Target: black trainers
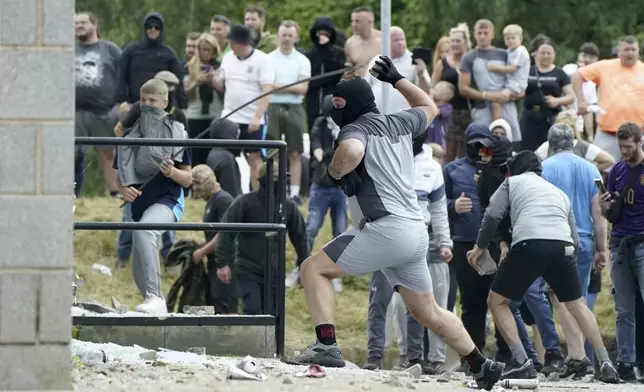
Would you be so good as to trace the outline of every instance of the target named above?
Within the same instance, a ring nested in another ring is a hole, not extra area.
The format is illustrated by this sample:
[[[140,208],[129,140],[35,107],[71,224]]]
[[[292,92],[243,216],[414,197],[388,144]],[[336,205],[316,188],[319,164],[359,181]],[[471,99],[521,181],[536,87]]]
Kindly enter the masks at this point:
[[[547,376],[553,373],[562,373],[564,366],[564,361],[563,357],[560,352],[554,351],[546,351],[545,356],[545,364],[541,370],[541,373]]]
[[[589,374],[587,369],[593,365],[587,357],[582,360],[580,360],[569,358],[568,357],[564,363],[563,371],[560,376],[561,378],[565,378],[573,376],[573,380],[578,380]]]
[[[423,373],[429,375],[439,375],[445,373],[445,369],[443,366],[444,364],[440,362],[428,362],[423,370]]]
[[[638,363],[637,363],[635,367],[636,373],[637,378],[640,383],[644,383],[644,363],[640,362]]]
[[[282,358],[283,362],[294,365],[307,365],[316,364],[321,366],[337,368],[344,367],[345,363],[340,349],[337,344],[329,345],[325,345],[317,341],[316,342],[307,347],[301,354],[294,357],[286,357]]]
[[[617,362],[617,372],[621,380],[625,382],[633,382],[637,381],[637,377],[634,364],[628,363]]]
[[[490,391],[497,382],[501,379],[504,369],[506,365],[500,362],[493,361],[488,359],[483,365],[481,371],[477,374],[474,375],[475,380],[479,389],[480,388]]]
[[[367,370],[376,371],[374,370],[379,370],[381,367],[381,359],[377,358],[368,358],[364,365],[363,365],[362,369]]]
[[[599,375],[597,378],[600,381],[605,383],[616,384],[620,382],[619,372],[617,371],[611,362],[606,362],[601,365]]]
[[[517,363],[514,359],[512,364],[506,366],[500,379],[534,379],[538,378],[538,373],[534,366],[532,360],[528,360],[522,364]]]
[[[403,371],[409,368],[410,366],[408,359],[406,355],[400,355],[397,361],[392,370],[399,371]]]

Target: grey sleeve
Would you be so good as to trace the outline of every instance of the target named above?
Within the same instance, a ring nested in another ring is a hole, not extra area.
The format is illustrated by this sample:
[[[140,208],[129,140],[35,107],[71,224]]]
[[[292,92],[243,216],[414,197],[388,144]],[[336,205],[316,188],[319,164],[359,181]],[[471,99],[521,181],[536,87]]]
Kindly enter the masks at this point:
[[[337,142],[339,143],[347,139],[357,139],[361,141],[366,148],[367,144],[367,136],[365,131],[360,127],[353,125],[348,125],[340,130],[337,138]]]
[[[453,246],[453,242],[450,237],[450,233],[447,206],[447,201],[445,195],[444,186],[442,184],[440,188],[430,193],[428,206],[430,213],[432,230],[438,241],[438,246],[452,248]]]
[[[465,54],[461,60],[460,67],[461,72],[472,73],[473,71],[474,57],[475,59],[474,53],[473,51],[469,51],[469,52]]]
[[[579,236],[578,234],[576,220],[571,206],[569,203],[568,208],[569,208],[568,215],[568,221],[571,231],[571,235],[575,248],[578,248],[579,244]]]
[[[485,249],[496,233],[501,222],[508,214],[510,207],[509,182],[507,178],[491,197],[489,205],[486,210],[483,218],[476,243],[479,248]]]
[[[427,121],[427,117],[422,109],[416,108],[412,108],[396,113],[390,115],[391,118],[394,118],[401,122],[403,127],[411,130],[412,136],[414,138],[420,135],[425,132],[429,125]]]

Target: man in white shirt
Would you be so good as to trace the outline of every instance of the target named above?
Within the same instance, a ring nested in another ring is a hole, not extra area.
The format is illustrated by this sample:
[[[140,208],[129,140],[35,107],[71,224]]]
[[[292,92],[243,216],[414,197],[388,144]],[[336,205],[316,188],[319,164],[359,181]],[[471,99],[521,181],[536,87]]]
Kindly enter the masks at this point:
[[[224,56],[214,83],[215,88],[221,92],[225,92],[224,99],[224,107],[221,114],[223,118],[245,103],[272,89],[275,78],[275,73],[268,55],[252,47],[252,36],[249,28],[242,25],[232,25],[228,36],[231,51]],[[233,114],[229,119],[240,126],[240,140],[264,140],[266,131],[266,113],[269,103],[269,97],[267,96]],[[249,165],[251,169],[251,185],[254,190],[259,188],[258,176],[262,160],[259,149],[247,149],[246,152]]]
[[[423,60],[419,59],[412,61],[412,54],[407,48],[405,33],[400,27],[392,26],[390,30],[391,42],[391,60],[401,75],[411,82],[417,85],[424,91],[429,94],[431,83],[428,71]],[[405,99],[392,85],[379,81],[368,72],[364,78],[371,86],[374,93],[376,103],[381,113],[386,114],[396,113],[403,110],[410,109],[410,107]],[[382,103],[382,99],[385,89],[389,89],[389,94],[387,107],[383,107]],[[377,55],[371,61],[366,69],[371,69],[379,55]]]
[[[282,140],[283,135],[288,146],[289,153],[290,197],[299,205],[303,204],[299,195],[300,190],[302,167],[301,153],[304,151],[303,134],[307,127],[307,114],[302,104],[308,89],[308,82],[304,82],[275,94],[271,95],[268,111],[268,138],[275,140]],[[307,57],[294,48],[299,39],[299,26],[294,20],[284,20],[278,30],[278,39],[279,45],[277,49],[269,54],[269,58],[275,71],[275,78],[274,87],[276,88],[293,83],[299,80],[308,79],[311,75],[311,63]]]
[[[595,43],[585,43],[580,48],[578,55],[576,64],[566,64],[562,69],[571,77],[579,69],[587,65],[593,64],[599,60],[599,49]],[[595,113],[586,113],[588,114],[578,116],[576,129],[581,133],[586,135],[586,141],[593,143],[595,130]],[[598,102],[597,85],[591,81],[584,81],[582,85],[582,89],[585,100],[590,105],[596,105]],[[577,102],[575,101],[571,108],[576,112],[577,110]]]

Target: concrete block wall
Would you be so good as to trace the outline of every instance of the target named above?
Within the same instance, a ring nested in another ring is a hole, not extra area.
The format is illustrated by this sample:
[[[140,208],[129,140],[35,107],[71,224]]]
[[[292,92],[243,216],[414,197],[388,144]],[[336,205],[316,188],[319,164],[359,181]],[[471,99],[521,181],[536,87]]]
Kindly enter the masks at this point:
[[[0,247],[0,382],[0,391],[72,391],[69,344],[71,337],[71,291],[73,231],[72,226],[74,86],[74,37],[73,26],[74,0],[1,0],[0,5]]]

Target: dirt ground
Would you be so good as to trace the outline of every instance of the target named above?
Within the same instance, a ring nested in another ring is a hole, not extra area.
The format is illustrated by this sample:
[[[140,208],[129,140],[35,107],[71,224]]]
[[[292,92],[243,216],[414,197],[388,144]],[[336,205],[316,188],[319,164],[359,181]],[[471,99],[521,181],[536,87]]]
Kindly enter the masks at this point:
[[[249,380],[226,380],[228,366],[237,362],[237,358],[213,358],[213,362],[205,365],[170,365],[155,363],[148,365],[135,365],[116,363],[93,365],[83,365],[75,369],[73,374],[76,392],[104,392],[108,391],[139,392],[262,392],[266,391],[307,392],[319,391],[332,392],[361,392],[365,391],[380,392],[388,392],[412,390],[423,390],[439,392],[473,391],[464,385],[471,379],[449,372],[443,376],[415,378],[407,373],[388,371],[371,372],[358,369],[355,365],[342,369],[326,369],[326,377],[317,379],[297,377],[297,373],[303,371],[306,367],[286,365],[276,360],[261,360],[262,366],[268,378],[265,382]],[[558,392],[624,392],[638,390],[644,386],[630,384],[612,385],[586,381],[541,382],[537,391]],[[501,387],[495,387],[495,391],[502,392]]]

